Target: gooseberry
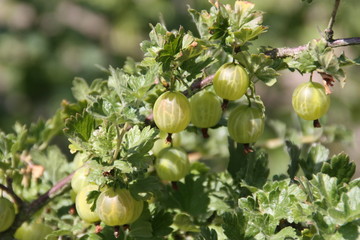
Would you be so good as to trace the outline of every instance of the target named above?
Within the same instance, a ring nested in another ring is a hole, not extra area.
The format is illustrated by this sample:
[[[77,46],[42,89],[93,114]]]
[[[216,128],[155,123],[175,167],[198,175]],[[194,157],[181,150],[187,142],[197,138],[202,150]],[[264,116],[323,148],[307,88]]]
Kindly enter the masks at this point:
[[[153,111],[153,115],[155,123],[159,129],[167,133],[177,133],[185,129],[188,125],[190,121],[191,117],[191,113],[190,104],[187,98],[180,92],[175,92],[169,91],[162,94],[156,101],[154,105]]]
[[[155,163],[155,168],[158,175],[160,179],[168,181],[177,181],[181,179],[187,175],[189,171],[190,165],[186,152],[181,149],[177,147],[169,147],[164,149],[159,153]]]
[[[96,210],[102,222],[109,226],[118,226],[126,224],[130,224],[137,220],[141,214],[143,209],[143,201],[137,201],[132,197],[130,192],[126,189],[118,189],[108,188],[100,194],[97,200],[96,205]]]
[[[249,79],[248,74],[245,69],[241,66],[237,64],[233,63],[226,63],[218,69],[214,76],[213,83],[214,89],[216,94],[220,97],[227,100],[236,100],[241,98],[246,92],[249,86]]]

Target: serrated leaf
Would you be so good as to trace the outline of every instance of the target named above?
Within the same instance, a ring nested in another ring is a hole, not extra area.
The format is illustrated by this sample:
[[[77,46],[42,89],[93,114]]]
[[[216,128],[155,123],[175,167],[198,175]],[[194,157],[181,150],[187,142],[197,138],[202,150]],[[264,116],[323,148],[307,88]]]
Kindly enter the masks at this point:
[[[73,81],[73,87],[71,88],[73,96],[74,96],[76,100],[80,101],[85,100],[87,100],[88,93],[90,92],[90,89],[88,84],[85,79],[81,78],[75,78]]]
[[[289,226],[282,229],[281,231],[270,237],[270,240],[276,240],[293,239],[297,239],[298,236],[296,234],[295,229]]]
[[[257,187],[261,188],[265,183],[269,175],[269,169],[267,166],[268,161],[268,157],[266,153],[260,150],[247,154],[244,153],[243,147],[240,143],[235,146],[234,140],[229,139],[229,151],[230,155],[228,167],[227,169],[234,179],[245,182],[248,185]]]
[[[249,41],[256,39],[259,35],[265,32],[266,32],[267,28],[263,26],[256,26],[258,27],[250,28],[242,28],[240,31],[234,32],[234,36],[236,39],[236,40],[240,42],[240,45],[242,45]]]
[[[333,217],[336,221],[336,223],[340,224],[344,224],[348,222],[351,222],[360,218],[360,188],[354,187],[347,192],[342,194],[341,199],[337,206],[328,210],[331,217]]]
[[[168,71],[171,69],[171,65],[170,67],[172,61],[175,60],[175,56],[180,52],[182,46],[182,42],[184,35],[183,31],[181,28],[180,30],[176,35],[173,33],[168,32],[165,36],[166,39],[163,47],[164,48],[159,51],[157,57],[154,59],[158,62],[162,63],[162,68],[164,72]]]
[[[201,229],[201,237],[200,235],[199,240],[218,240],[217,232],[215,230],[208,227],[202,226]]]
[[[189,214],[194,217],[201,215],[206,213],[210,200],[207,192],[203,184],[204,184],[205,178],[201,177],[194,179],[194,176],[190,174],[185,177],[185,182],[176,182],[178,190],[173,190],[169,192],[168,198],[164,204],[168,205],[172,208],[177,208]]]
[[[147,200],[149,199],[161,190],[161,186],[160,182],[158,178],[153,176],[148,176],[150,177],[142,178],[138,178],[130,183],[129,185],[129,189],[133,197],[138,200]]]
[[[69,174],[70,168],[66,157],[57,146],[49,146],[45,151],[33,150],[30,153],[34,163],[38,164],[44,167],[44,173],[43,180],[51,182],[53,186],[60,180]]]
[[[216,16],[216,20],[213,22],[211,26],[209,26],[209,31],[212,36],[211,35],[210,39],[215,40],[220,40],[224,43],[225,42],[225,38],[228,36],[228,32],[227,30],[229,26],[228,17],[223,5],[220,5],[219,8],[218,12]]]
[[[329,163],[324,163],[321,169],[321,172],[326,174],[330,176],[331,177],[336,177],[337,179],[338,184],[347,183],[349,183],[351,179],[355,172],[356,166],[354,162],[350,162],[350,159],[348,155],[344,153],[339,153],[341,154],[332,157]]]
[[[111,103],[106,100],[107,99],[99,98],[95,98],[97,99],[93,102],[91,104],[87,109],[87,110],[90,114],[96,118],[103,119],[107,119],[111,111],[110,110],[112,107]]]
[[[313,188],[312,189],[312,194],[314,198],[314,200],[321,202],[322,208],[326,209],[331,207],[336,206],[340,198],[339,191],[337,183],[337,179],[321,173],[318,173],[310,182]]]
[[[273,68],[272,67],[274,64],[274,60],[272,59],[268,56],[262,53],[258,54],[250,54],[245,52],[241,52],[239,53],[238,53],[234,56],[239,62],[242,65],[248,70],[250,74],[254,76],[258,79],[264,82],[266,85],[271,86],[276,83],[277,79],[276,79],[279,75],[279,73]]]
[[[125,137],[124,136],[125,142],[124,147],[128,153],[136,153],[145,154],[149,152],[153,146],[154,140],[157,134],[157,133],[154,129],[149,126],[146,127],[140,130],[139,126],[135,124],[135,126],[130,129],[130,130],[126,132]]]
[[[58,239],[58,237],[74,237],[73,233],[71,231],[67,230],[55,230],[57,231],[52,231],[52,233],[47,235],[45,239],[45,240],[49,240]]]
[[[235,213],[226,212],[223,216],[223,220],[224,222],[222,226],[224,230],[224,234],[228,237],[229,240],[234,240],[245,239],[245,232],[247,225],[247,221],[245,217],[242,212],[240,210]]]
[[[298,146],[289,141],[286,141],[286,145],[287,151],[290,157],[290,164],[288,169],[287,172],[290,178],[293,179],[296,175],[299,169],[300,154],[300,150]]]
[[[342,236],[344,240],[355,240],[359,239],[360,235],[360,224],[358,219],[357,221],[351,222],[344,225],[340,227],[338,231]]]
[[[152,228],[151,221],[150,223],[151,216],[149,211],[147,207],[145,207],[140,217],[133,223],[132,223],[130,227],[131,227],[130,236],[136,239],[153,239]]]
[[[157,237],[162,237],[166,236],[172,232],[172,228],[170,227],[172,224],[173,218],[171,214],[162,210],[154,213],[153,211],[152,216],[152,220],[151,222],[153,231],[153,235]]]
[[[300,159],[300,165],[303,171],[305,176],[309,179],[311,179],[313,175],[313,174],[317,174],[320,170],[324,162],[328,160],[329,151],[327,148],[320,144],[315,144],[310,147],[310,148],[307,154],[308,155]]]
[[[101,192],[99,191],[93,191],[89,192],[89,193],[86,199],[86,200],[88,204],[91,204],[91,211],[95,211],[96,207],[96,201],[99,196]]]
[[[91,135],[91,134],[95,127],[95,120],[90,114],[83,110],[82,114],[77,113],[75,116],[71,116],[70,118],[66,119],[64,133],[71,138],[79,138],[84,141],[88,141]]]
[[[318,67],[318,66],[316,63],[316,59],[314,59],[312,55],[307,51],[304,51],[294,58],[292,58],[285,60],[289,68],[293,68],[298,70],[302,73],[307,73],[315,71]]]

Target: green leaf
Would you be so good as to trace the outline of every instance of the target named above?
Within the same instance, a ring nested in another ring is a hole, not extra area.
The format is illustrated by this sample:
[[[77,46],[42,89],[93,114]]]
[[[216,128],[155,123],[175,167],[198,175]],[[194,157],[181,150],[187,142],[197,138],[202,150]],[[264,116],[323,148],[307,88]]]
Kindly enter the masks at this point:
[[[285,60],[285,61],[289,67],[289,68],[293,68],[298,70],[302,73],[307,73],[315,71],[318,67],[318,63],[308,51],[303,51],[297,56],[293,58],[289,58]]]
[[[178,33],[176,34],[168,32],[165,36],[165,43],[163,49],[161,49],[158,53],[158,55],[155,60],[158,62],[162,63],[163,72],[171,70],[171,66],[170,66],[172,61],[175,60],[175,55],[177,55],[180,51],[182,46],[182,42],[184,35],[183,30],[181,27]]]
[[[44,167],[45,170],[44,175],[44,181],[49,181],[54,185],[60,180],[67,176],[71,170],[65,155],[63,154],[57,146],[49,146],[45,151],[33,150],[30,153],[34,163],[38,164]]]
[[[266,85],[271,86],[276,83],[277,79],[276,78],[280,75],[273,67],[275,63],[273,59],[272,59],[268,56],[262,53],[258,54],[251,54],[244,52],[239,52],[233,57],[238,60],[240,64],[244,66],[249,72],[249,73],[265,83]]]
[[[98,198],[101,193],[100,191],[91,191],[88,195],[86,199],[86,200],[88,204],[91,204],[91,208],[89,209],[94,212],[96,208],[96,202]]]
[[[328,160],[329,151],[327,148],[320,144],[316,144],[311,146],[308,152],[306,157],[304,156],[305,159],[301,158],[300,161],[300,165],[303,171],[305,176],[309,179],[312,179],[313,174],[317,174],[320,170],[324,162]]]
[[[326,174],[330,176],[331,177],[336,177],[339,185],[343,183],[349,183],[351,179],[355,172],[356,166],[354,162],[350,162],[349,156],[345,153],[341,153],[337,155],[332,157],[329,163],[324,163],[321,169],[321,172]]]
[[[247,185],[254,186],[260,188],[265,184],[269,175],[269,169],[267,166],[268,161],[268,157],[266,153],[260,150],[256,150],[255,152],[247,154],[244,153],[243,146],[240,144],[236,144],[233,140],[229,139],[229,151],[230,155],[228,167],[227,169],[234,179],[245,182]]]
[[[342,194],[341,199],[341,200],[337,205],[336,207],[329,209],[329,215],[335,219],[337,224],[345,224],[359,219],[360,217],[360,188],[356,187],[354,187],[347,192]]]
[[[45,240],[48,240],[59,239],[59,237],[74,237],[73,233],[69,230],[55,230],[57,231],[52,231],[52,233],[46,236]]]
[[[234,38],[239,42],[240,42],[240,45],[242,45],[249,41],[256,39],[259,35],[267,31],[267,27],[262,26],[258,26],[254,28],[243,28],[239,31],[232,33],[234,34]]]
[[[340,227],[338,231],[342,236],[344,240],[355,240],[359,239],[360,235],[360,223],[358,219],[357,221],[351,222],[344,225]]]
[[[151,221],[150,223],[151,216],[149,211],[147,207],[145,207],[141,215],[135,222],[131,224],[130,228],[131,230],[129,235],[135,239],[153,239],[152,228]]]
[[[189,214],[194,217],[205,214],[207,211],[210,200],[207,192],[204,186],[204,181],[205,181],[204,177],[199,177],[194,180],[194,175],[186,175],[185,182],[176,182],[178,189],[170,191],[167,199],[164,199],[163,203],[171,208],[177,208]]]
[[[225,39],[228,35],[228,31],[227,30],[229,26],[228,17],[225,9],[223,5],[220,5],[219,8],[216,18],[215,22],[212,23],[212,26],[209,26],[209,31],[211,35],[212,35],[210,39],[215,40],[221,40],[222,43],[225,43]]]
[[[161,189],[161,184],[158,178],[153,176],[148,176],[150,177],[142,178],[138,178],[130,183],[129,185],[129,189],[133,197],[138,200],[147,200],[149,199],[157,193],[159,193]]]
[[[312,187],[311,190],[315,201],[319,201],[321,205],[322,208],[326,209],[331,207],[336,206],[340,198],[339,191],[340,191],[337,184],[337,179],[321,173],[318,173],[310,182]]]
[[[218,240],[217,232],[213,229],[211,229],[208,227],[202,226],[201,229],[201,237],[200,235],[199,240]]]
[[[77,113],[75,116],[72,116],[65,121],[65,127],[64,132],[68,137],[73,138],[78,138],[84,141],[88,141],[91,135],[91,134],[95,127],[95,120],[90,114],[83,110],[82,114]]]
[[[224,230],[224,234],[228,237],[229,240],[234,240],[245,239],[245,231],[247,227],[247,221],[244,215],[243,215],[242,211],[239,210],[234,213],[226,212],[223,216],[223,220],[224,222],[222,226]]]
[[[289,226],[282,229],[281,231],[270,237],[270,240],[277,240],[292,239],[296,239],[299,237],[296,234],[295,229]]]
[[[149,126],[146,127],[140,130],[139,126],[135,124],[135,126],[130,129],[130,130],[126,132],[125,137],[124,136],[125,142],[124,147],[126,152],[130,153],[134,153],[145,154],[149,152],[153,146],[155,137],[156,137],[157,133],[154,129]]]
[[[172,225],[173,217],[171,214],[162,210],[161,211],[157,211],[154,210],[153,214],[152,212],[152,218],[151,222],[153,231],[153,236],[159,237],[163,237],[166,236],[172,232],[172,228],[170,226]]]
[[[289,141],[286,141],[286,145],[287,151],[290,157],[290,159],[291,161],[287,172],[290,178],[293,179],[296,175],[299,169],[300,151],[299,147]]]
[[[74,96],[76,100],[80,101],[85,100],[87,100],[88,94],[90,91],[89,85],[87,83],[85,79],[76,77],[73,81],[73,86],[71,90],[72,90],[73,96]]]

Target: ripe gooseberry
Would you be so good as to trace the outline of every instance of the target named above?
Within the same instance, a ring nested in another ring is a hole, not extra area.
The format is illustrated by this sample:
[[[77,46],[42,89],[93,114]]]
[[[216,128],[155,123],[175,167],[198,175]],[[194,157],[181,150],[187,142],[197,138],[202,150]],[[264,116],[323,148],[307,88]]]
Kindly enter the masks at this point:
[[[98,190],[98,186],[94,184],[89,184],[83,188],[79,191],[76,197],[76,202],[75,200],[76,208],[77,212],[81,219],[87,222],[91,223],[95,222],[100,221],[100,219],[96,211],[91,211],[91,208],[92,204],[89,204],[87,201],[88,194],[92,191]]]
[[[12,202],[6,198],[2,197],[0,197],[0,220],[1,218],[0,225],[0,232],[6,231],[13,223],[15,218],[15,209]]]
[[[47,235],[53,232],[52,228],[49,226],[43,223],[32,222],[31,224],[25,222],[19,227],[15,233],[14,237],[19,240],[44,240]]]
[[[262,107],[257,103],[253,102],[251,105],[245,104],[240,105],[237,107],[230,113],[228,121],[228,131],[231,138],[236,142],[244,144],[245,148],[245,152],[249,151],[246,148],[249,143],[255,143],[262,134],[264,129],[265,118]]]
[[[155,162],[155,168],[158,175],[160,179],[167,181],[177,181],[181,179],[187,175],[189,171],[190,167],[190,163],[187,156],[186,152],[181,149],[177,147],[169,147],[162,150],[158,155]]]
[[[191,110],[191,121],[193,125],[199,128],[207,128],[215,126],[220,120],[222,114],[222,110],[220,101],[216,95],[212,92],[203,90],[199,92],[192,96],[190,100]]]
[[[177,92],[168,91],[159,96],[154,105],[153,111],[153,115],[155,123],[159,129],[167,133],[177,133],[185,129],[188,125],[190,121],[191,117],[190,103],[186,97],[181,93]]]
[[[84,166],[75,171],[71,181],[71,186],[74,192],[77,194],[81,189],[89,184],[88,177],[88,176],[90,173],[90,167],[86,166]]]
[[[130,224],[137,220],[141,214],[143,209],[143,201],[137,201],[132,197],[130,192],[126,189],[118,189],[108,188],[100,194],[97,200],[96,205],[96,210],[102,222],[109,226],[118,226],[126,224]]]
[[[330,97],[326,94],[324,86],[319,83],[314,82],[310,81],[305,83],[300,84],[294,91],[292,97],[292,105],[297,115],[306,120],[312,120],[317,121],[321,117],[328,111],[330,104]],[[314,122],[314,125],[316,125],[318,123]]]
[[[218,69],[214,76],[213,83],[214,89],[217,95],[222,98],[228,100],[236,100],[241,98],[246,92],[249,86],[249,79],[248,74],[245,69],[241,66],[237,64],[233,63],[226,63]]]

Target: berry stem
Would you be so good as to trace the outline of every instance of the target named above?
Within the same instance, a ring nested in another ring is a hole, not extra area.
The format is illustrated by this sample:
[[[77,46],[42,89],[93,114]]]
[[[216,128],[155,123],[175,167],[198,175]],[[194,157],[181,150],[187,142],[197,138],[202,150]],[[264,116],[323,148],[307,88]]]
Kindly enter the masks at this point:
[[[119,238],[120,234],[120,227],[119,226],[115,226],[114,229],[114,234],[115,238]]]
[[[175,191],[178,190],[178,188],[177,181],[171,181],[171,185],[174,191],[175,189]]]
[[[223,102],[221,106],[221,107],[224,112],[227,108],[229,101],[230,100],[224,99],[223,98]]]
[[[244,153],[247,154],[252,153],[250,152],[254,152],[253,148],[251,148],[249,143],[244,143],[246,144],[243,144],[244,149]]]
[[[168,143],[172,144],[172,133],[168,133],[167,137],[166,138],[166,143]]]
[[[102,232],[103,228],[101,227],[100,222],[96,222],[98,223],[95,223],[95,233],[99,233]]]
[[[209,128],[202,128],[201,131],[204,139],[205,137],[205,139],[209,138],[208,129]]]
[[[314,128],[321,128],[321,125],[319,119],[317,119],[313,121],[313,124]]]

